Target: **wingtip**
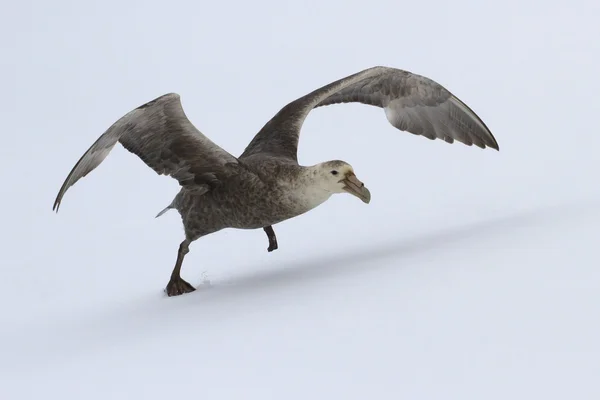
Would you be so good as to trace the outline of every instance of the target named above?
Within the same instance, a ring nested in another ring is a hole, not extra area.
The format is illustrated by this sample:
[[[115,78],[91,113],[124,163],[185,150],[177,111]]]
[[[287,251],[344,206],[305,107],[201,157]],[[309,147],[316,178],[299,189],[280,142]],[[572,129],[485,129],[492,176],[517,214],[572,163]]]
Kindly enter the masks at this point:
[[[493,144],[486,144],[481,148],[485,149],[489,148],[494,150],[499,151],[499,147],[497,143]]]
[[[497,141],[495,137],[489,128],[485,123],[469,106],[456,96],[453,94],[451,94],[452,98],[459,104],[465,107],[471,114],[471,116],[475,118],[475,120],[479,122],[484,130],[487,134],[489,138],[483,138],[484,142],[490,142],[485,144],[485,146],[489,147],[498,151],[499,151],[499,146]]]
[[[58,212],[60,207],[61,199],[62,201],[62,196],[59,194],[55,200],[53,206],[52,211],[55,211],[57,214]]]

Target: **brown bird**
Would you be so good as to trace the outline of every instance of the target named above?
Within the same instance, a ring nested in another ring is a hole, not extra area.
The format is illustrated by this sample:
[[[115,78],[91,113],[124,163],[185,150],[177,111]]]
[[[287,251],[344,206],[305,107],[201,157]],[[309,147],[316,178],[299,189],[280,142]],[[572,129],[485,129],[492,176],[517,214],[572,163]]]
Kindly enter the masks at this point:
[[[369,204],[371,193],[357,177],[351,165],[343,161],[329,161],[310,166],[298,165],[297,149],[301,127],[309,112],[315,108],[338,103],[357,102],[383,108],[388,121],[399,130],[452,143],[456,140],[470,146],[499,148],[494,136],[479,117],[464,103],[442,86],[431,79],[406,71],[387,67],[373,67],[328,84],[284,106],[258,133],[239,157],[235,157],[214,143],[199,131],[184,114],[179,95],[171,93],[157,98],[133,110],[114,123],[85,153],[76,164],[61,187],[53,207],[57,211],[67,189],[99,165],[118,141],[160,175],[170,175],[180,183],[181,189],[170,204],[156,216],[175,208],[181,215],[186,236],[179,247],[176,263],[166,288],[167,295],[172,296],[194,291],[194,287],[180,277],[182,263],[191,243],[201,237],[225,228],[264,229],[269,239],[268,252],[277,249],[277,241],[272,225],[302,214],[320,205],[336,193],[349,193]]]

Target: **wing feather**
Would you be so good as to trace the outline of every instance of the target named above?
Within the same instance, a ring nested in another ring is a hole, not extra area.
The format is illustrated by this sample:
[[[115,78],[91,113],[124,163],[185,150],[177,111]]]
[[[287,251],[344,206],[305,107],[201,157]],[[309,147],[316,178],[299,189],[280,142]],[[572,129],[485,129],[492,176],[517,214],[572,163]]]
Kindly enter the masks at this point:
[[[219,183],[219,176],[225,175],[228,163],[238,163],[236,158],[208,139],[190,122],[183,110],[179,94],[171,93],[159,97],[133,110],[114,123],[84,154],[75,165],[64,182],[56,198],[53,208],[57,212],[65,192],[80,179],[92,171],[106,158],[117,142],[121,143],[127,150],[135,154],[147,165],[160,175],[168,175],[179,181],[182,186],[192,187],[196,186],[213,187]]]
[[[449,143],[458,141],[470,146],[474,144],[482,148],[490,147],[499,150],[498,143],[489,129],[474,111],[440,84],[428,78],[403,70],[384,67],[373,67],[328,84],[286,105],[264,126],[249,144],[240,158],[244,158],[259,154],[267,154],[297,163],[297,147],[302,124],[311,110],[318,107],[341,103],[357,102],[383,108],[390,124],[400,130],[433,139],[441,139]]]

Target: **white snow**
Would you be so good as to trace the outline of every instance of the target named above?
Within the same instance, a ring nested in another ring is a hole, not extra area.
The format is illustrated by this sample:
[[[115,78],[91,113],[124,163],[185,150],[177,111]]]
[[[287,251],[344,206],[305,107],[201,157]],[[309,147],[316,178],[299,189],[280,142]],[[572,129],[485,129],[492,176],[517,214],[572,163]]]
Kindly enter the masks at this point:
[[[143,399],[186,398],[239,399],[600,399],[600,257],[597,250],[600,215],[598,107],[600,52],[597,2],[544,3],[544,8],[514,0],[495,5],[473,2],[414,4],[390,1],[373,8],[362,2],[301,3],[255,2],[248,5],[147,2],[143,4],[43,2],[14,4],[15,15],[2,24],[2,37],[14,37],[4,56],[15,63],[1,66],[7,92],[0,99],[3,121],[0,178],[3,183],[0,267],[0,399]],[[118,145],[100,167],[69,190],[57,216],[51,210],[54,197],[73,164],[106,128],[129,110],[166,92],[179,92],[188,117],[211,139],[236,155],[283,104],[332,80],[376,64],[405,68],[439,81],[477,112],[498,138],[500,152],[435,141],[396,131],[378,108],[349,104],[315,110],[306,120],[300,144],[300,160],[305,166],[329,159],[346,159],[373,193],[369,206],[351,196],[337,195],[312,212],[274,227],[280,248],[271,254],[263,231],[226,230],[194,242],[181,272],[199,291],[171,299],[163,294],[183,233],[176,211],[155,220],[154,215],[177,193],[177,182],[158,175]]]

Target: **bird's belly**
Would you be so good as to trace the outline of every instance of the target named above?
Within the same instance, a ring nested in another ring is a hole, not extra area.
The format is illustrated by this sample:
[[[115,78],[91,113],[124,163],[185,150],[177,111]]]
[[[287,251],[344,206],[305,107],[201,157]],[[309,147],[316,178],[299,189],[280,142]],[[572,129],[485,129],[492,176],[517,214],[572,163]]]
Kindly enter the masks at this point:
[[[245,206],[228,208],[224,213],[230,227],[240,229],[256,229],[275,224],[296,216],[294,210],[282,204],[268,201],[262,201],[254,204]]]
[[[276,193],[268,193],[258,196],[253,196],[250,201],[234,196],[224,196],[219,193],[209,193],[201,196],[191,197],[184,200],[178,209],[182,217],[186,230],[192,231],[196,234],[204,234],[226,228],[249,229],[256,229],[275,224],[296,216],[304,212],[295,209],[291,203],[287,201]]]

